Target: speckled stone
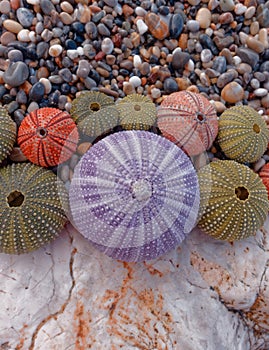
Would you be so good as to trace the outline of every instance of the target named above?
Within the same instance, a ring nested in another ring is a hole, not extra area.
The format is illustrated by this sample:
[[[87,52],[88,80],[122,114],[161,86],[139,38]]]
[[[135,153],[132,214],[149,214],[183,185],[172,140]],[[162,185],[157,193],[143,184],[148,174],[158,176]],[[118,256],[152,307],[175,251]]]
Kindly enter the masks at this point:
[[[21,25],[25,28],[27,28],[31,26],[34,18],[34,14],[28,9],[23,7],[20,7],[16,12],[17,18]]]

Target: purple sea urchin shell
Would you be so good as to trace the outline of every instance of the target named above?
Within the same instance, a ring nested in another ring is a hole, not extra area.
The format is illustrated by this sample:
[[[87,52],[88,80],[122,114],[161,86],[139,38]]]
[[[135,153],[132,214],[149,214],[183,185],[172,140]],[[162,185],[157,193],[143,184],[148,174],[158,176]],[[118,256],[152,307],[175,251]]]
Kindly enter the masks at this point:
[[[153,259],[176,247],[195,226],[198,213],[200,197],[199,192],[198,177],[190,160],[183,151],[168,140],[162,137],[146,131],[134,131],[116,133],[106,137],[91,147],[76,166],[70,189],[70,206],[73,223],[84,236],[92,242],[95,246],[106,254],[114,258],[127,261],[140,261]]]

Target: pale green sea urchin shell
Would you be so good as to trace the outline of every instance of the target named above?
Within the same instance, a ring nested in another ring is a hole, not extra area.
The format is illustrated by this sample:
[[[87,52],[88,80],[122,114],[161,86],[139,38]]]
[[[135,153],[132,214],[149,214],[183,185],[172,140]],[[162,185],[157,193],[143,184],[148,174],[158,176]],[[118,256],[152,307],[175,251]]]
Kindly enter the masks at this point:
[[[30,252],[36,249],[55,238],[63,227],[67,220],[59,198],[58,191],[61,190],[61,197],[68,197],[63,185],[61,186],[56,176],[51,170],[47,170],[31,163],[16,163],[0,169],[0,252],[11,254],[18,254]]]
[[[0,107],[0,163],[8,156],[12,149],[15,142],[16,136],[16,126],[15,122],[11,119],[6,109],[2,107]]]
[[[119,124],[118,120],[119,114],[117,109],[113,100],[102,92],[92,91],[82,91],[78,97],[73,100],[72,105],[70,112],[71,116],[77,124],[79,131],[85,135],[92,137],[97,137],[110,131]]]
[[[121,100],[119,102],[116,106],[119,112],[119,118],[120,124],[124,129],[129,130],[149,130],[153,126],[156,121],[157,117],[157,111],[154,103],[146,96],[141,95],[137,94],[132,94],[127,96],[126,96]]]
[[[198,226],[206,233],[216,238],[229,241],[238,240],[254,234],[263,224],[267,216],[269,207],[269,203],[266,189],[258,175],[252,171],[249,167],[231,160],[219,160],[210,163],[199,170],[198,174],[200,189],[200,200],[199,219]]]
[[[263,154],[266,151],[269,139],[269,133],[265,122],[256,110],[248,106],[234,106],[224,111],[219,118],[219,126],[218,141],[222,150],[228,158],[241,162],[249,162],[251,163],[257,161]]]

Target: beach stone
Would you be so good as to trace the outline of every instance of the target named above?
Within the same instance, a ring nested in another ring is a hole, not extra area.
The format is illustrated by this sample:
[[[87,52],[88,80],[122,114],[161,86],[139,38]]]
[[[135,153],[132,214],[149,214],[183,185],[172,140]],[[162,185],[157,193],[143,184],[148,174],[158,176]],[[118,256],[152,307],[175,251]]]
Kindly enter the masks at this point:
[[[267,95],[268,94],[268,90],[264,88],[258,88],[253,91],[256,96],[259,97],[263,97]]]
[[[27,29],[22,29],[17,35],[18,40],[21,42],[28,42],[32,41],[30,39],[30,31]]]
[[[199,9],[196,15],[195,20],[199,22],[200,27],[203,29],[205,29],[209,27],[211,23],[211,13],[209,9],[204,7]]]
[[[145,16],[145,22],[148,27],[149,30],[153,36],[157,39],[162,40],[166,38],[169,34],[169,27],[157,14],[150,12]]]
[[[3,46],[7,46],[10,43],[15,41],[16,40],[16,36],[15,34],[11,32],[5,31],[5,32],[1,34],[1,36],[0,41]]]
[[[23,61],[23,53],[19,50],[13,49],[15,50],[10,50],[8,53],[8,58],[10,61],[11,62]]]
[[[90,63],[86,60],[80,60],[78,66],[77,73],[76,73],[79,78],[85,78],[89,75],[90,69]]]
[[[236,15],[241,15],[246,12],[247,8],[247,6],[242,5],[244,4],[238,3],[235,5],[234,11]]]
[[[264,4],[260,4],[257,8],[256,15],[256,17],[261,27],[266,28],[268,28],[269,26],[269,9]]]
[[[25,157],[24,155],[19,147],[14,147],[11,152],[9,156],[10,159],[14,162],[22,162],[27,161],[26,155]]]
[[[229,24],[233,22],[234,18],[232,14],[233,13],[227,12],[222,13],[219,17],[218,22],[221,24]]]
[[[148,26],[146,24],[142,19],[138,19],[136,22],[137,28],[140,35],[142,35],[148,31]]]
[[[52,89],[52,85],[50,81],[46,78],[42,78],[44,77],[40,78],[39,82],[43,84],[45,89],[45,94],[49,94],[50,93]]]
[[[132,76],[131,78],[130,76],[129,82],[136,88],[141,85],[141,79],[137,76]]]
[[[15,21],[16,20],[9,19],[7,19],[3,21],[3,27],[7,30],[15,34],[19,33],[19,31],[23,29],[23,27],[20,23]]]
[[[215,44],[219,50],[223,50],[224,48],[228,48],[230,45],[234,43],[234,37],[230,35],[228,35],[224,37],[215,36],[213,39],[213,40]]]
[[[108,38],[104,38],[101,44],[101,50],[106,54],[111,54],[114,48],[114,45],[111,39],[107,37]]]
[[[237,49],[236,54],[241,58],[242,62],[248,63],[248,64],[254,68],[255,67],[259,60],[259,56],[256,52],[251,49],[242,47],[241,47]]]
[[[169,23],[169,28],[170,38],[174,38],[177,39],[181,33],[183,29],[184,25],[184,19],[181,13],[176,13],[171,16]]]
[[[28,9],[23,7],[20,7],[16,12],[17,18],[21,25],[25,28],[27,28],[31,26],[34,18],[34,14]]]
[[[263,52],[265,48],[263,44],[258,40],[257,40],[254,38],[250,36],[248,36],[246,42],[247,46],[251,49],[252,49],[259,54]]]
[[[223,100],[229,103],[231,103],[233,104],[240,101],[244,98],[244,90],[241,85],[236,82],[231,82],[224,86],[224,87],[221,92],[221,96]]]
[[[213,56],[211,50],[207,49],[203,49],[201,52],[200,57],[201,57],[201,61],[204,63],[206,63],[210,62]]]
[[[164,86],[163,84],[164,90],[165,92],[169,94],[175,92],[177,92],[179,88],[178,89],[178,85],[175,79],[173,78],[168,78],[164,80]]]
[[[53,11],[56,11],[55,7],[52,1],[48,0],[40,0],[40,7],[42,11],[45,15],[51,15],[52,10]]]
[[[161,90],[158,88],[152,88],[151,91],[151,95],[153,99],[159,99],[157,98],[161,97]]]
[[[18,61],[19,62],[11,63],[9,64],[8,69],[4,72],[3,76],[4,82],[13,87],[15,87],[19,86],[24,83],[27,79],[29,75],[29,71],[28,67],[24,62]]]
[[[89,149],[92,145],[90,142],[84,142],[80,143],[77,147],[77,153],[80,155],[84,155]]]
[[[4,0],[0,2],[0,13],[5,14],[9,14],[9,13],[11,9],[10,2],[8,0]]]
[[[114,7],[118,4],[118,0],[104,0],[105,4],[106,4],[111,7],[113,8]]]
[[[212,69],[220,73],[224,73],[226,71],[227,67],[226,58],[223,56],[217,56],[213,61]]]
[[[245,15],[245,19],[251,19],[254,15],[256,11],[256,7],[254,6],[250,6],[252,7],[248,7],[246,11],[244,17]]]
[[[124,83],[123,81],[123,91],[125,95],[129,95],[134,93],[136,92],[135,90],[135,86],[134,88],[133,84],[130,83],[125,81]]]
[[[188,62],[191,56],[190,55],[188,52],[181,51],[179,50],[175,50],[172,57],[172,66],[175,70],[179,70],[179,71],[183,70],[185,66]]]
[[[50,46],[49,51],[49,55],[53,57],[57,57],[62,53],[63,49],[63,48],[60,44],[57,44]],[[72,50],[67,50],[70,51]]]
[[[220,0],[219,5],[220,3],[220,7],[223,12],[226,12],[233,11],[235,7],[234,1],[232,0]]]
[[[33,101],[37,102],[41,101],[44,96],[45,92],[45,88],[43,84],[40,82],[36,82],[32,87],[29,93],[29,99]]]
[[[191,32],[195,32],[199,31],[200,25],[198,21],[194,20],[188,20],[186,24],[187,29]]]

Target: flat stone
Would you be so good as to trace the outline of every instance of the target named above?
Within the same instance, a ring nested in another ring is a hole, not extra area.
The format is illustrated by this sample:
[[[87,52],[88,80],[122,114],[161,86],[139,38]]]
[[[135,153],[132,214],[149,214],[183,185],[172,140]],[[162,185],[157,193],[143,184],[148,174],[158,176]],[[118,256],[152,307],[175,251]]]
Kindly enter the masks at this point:
[[[169,36],[169,29],[168,25],[156,14],[151,12],[145,16],[145,22],[148,27],[149,30],[153,36],[157,39],[162,40]]]
[[[178,39],[183,29],[184,25],[184,19],[181,13],[177,13],[172,15],[169,22],[169,28],[170,38],[173,38]]]
[[[19,31],[23,29],[23,27],[20,23],[15,21],[16,20],[7,19],[3,21],[3,27],[7,30],[15,34],[19,33]]]
[[[259,55],[254,51],[248,48],[241,47],[237,50],[236,54],[241,58],[242,62],[248,63],[248,64],[254,68],[258,62],[259,60]]]
[[[4,82],[13,87],[15,87],[19,86],[24,83],[27,79],[29,75],[29,71],[28,67],[24,62],[18,61],[19,62],[12,63],[9,65],[3,76]]]

